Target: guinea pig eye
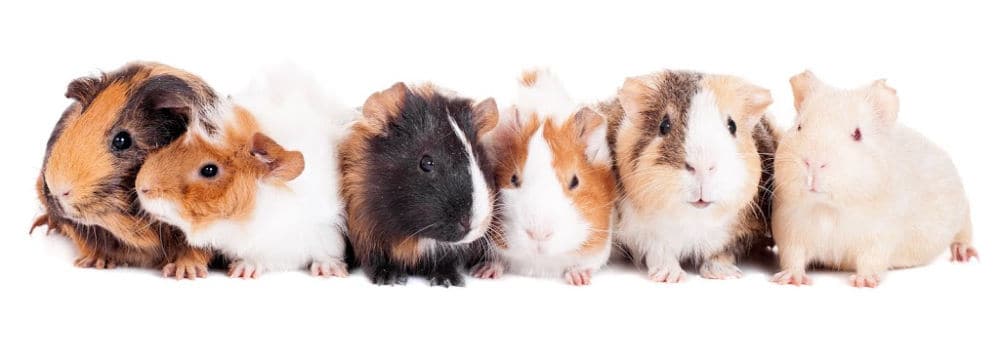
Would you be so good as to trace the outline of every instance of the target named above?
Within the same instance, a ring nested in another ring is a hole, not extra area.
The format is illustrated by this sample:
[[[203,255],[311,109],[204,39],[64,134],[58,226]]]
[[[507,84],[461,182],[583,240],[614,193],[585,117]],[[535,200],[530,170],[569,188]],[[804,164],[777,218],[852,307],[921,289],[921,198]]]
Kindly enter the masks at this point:
[[[215,164],[207,164],[203,166],[202,166],[200,170],[200,175],[205,178],[212,178],[218,175],[219,169]]]
[[[579,185],[579,180],[577,176],[575,175],[574,175],[571,180],[569,184],[569,189],[572,190],[578,187]]]
[[[517,174],[513,174],[515,175],[512,175],[510,180],[511,184],[515,187],[520,187],[520,182],[519,178]]]
[[[131,147],[132,143],[131,137],[129,133],[124,131],[121,131],[114,136],[111,143],[112,148],[116,151],[120,151],[125,150]]]
[[[431,157],[425,155],[421,159],[419,165],[422,171],[427,172],[431,172],[433,168],[434,164],[434,163]]]
[[[737,128],[736,124],[732,118],[731,117],[728,119],[728,123],[727,123],[729,131],[733,136],[735,136]]]
[[[862,139],[862,134],[860,130],[860,128],[856,128],[852,135],[853,140],[856,142],[860,142]]]
[[[802,129],[802,125],[800,124],[798,125],[797,126],[797,131],[801,131]]]
[[[664,117],[659,126],[659,132],[661,136],[665,135],[669,132],[671,125],[669,119],[670,118]]]

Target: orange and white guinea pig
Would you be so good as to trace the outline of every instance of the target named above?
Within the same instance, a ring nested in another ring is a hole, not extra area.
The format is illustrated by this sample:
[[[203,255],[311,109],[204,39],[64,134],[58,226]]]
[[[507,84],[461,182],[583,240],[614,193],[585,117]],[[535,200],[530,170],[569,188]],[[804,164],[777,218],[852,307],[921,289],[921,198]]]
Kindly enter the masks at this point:
[[[826,85],[807,70],[791,79],[797,118],[776,152],[775,162],[777,189],[775,195],[774,238],[778,247],[782,271],[772,279],[781,284],[810,284],[805,270],[812,263],[854,272],[849,281],[856,287],[876,287],[882,274],[889,269],[927,264],[951,246],[952,260],[965,262],[978,254],[972,246],[972,227],[969,204],[956,168],[947,154],[925,137],[897,122],[899,101],[895,90],[880,80],[856,89],[840,89]]]
[[[485,261],[473,267],[472,275],[482,278],[495,278],[508,269],[512,272],[534,276],[561,276],[574,285],[589,285],[593,272],[605,265],[611,252],[611,223],[615,192],[615,183],[606,141],[606,120],[588,107],[581,107],[569,98],[561,83],[548,71],[526,71],[522,76],[518,98],[514,106],[505,111],[499,125],[487,140],[495,165],[495,178],[500,194],[497,229],[489,234],[491,249],[484,257]]]
[[[255,278],[264,272],[309,268],[314,275],[347,276],[344,206],[339,196],[339,179],[336,173],[336,146],[356,112],[333,104],[309,76],[289,65],[269,71],[262,80],[255,81],[247,93],[232,100],[238,104],[220,107],[212,117],[193,126],[186,136],[150,157],[139,172],[136,187],[143,208],[160,220],[178,226],[192,244],[216,249],[232,260],[229,271],[231,277]]]
[[[765,113],[772,100],[769,91],[736,77],[669,70],[627,79],[619,93],[617,103],[612,102],[599,109],[609,115],[609,141],[621,190],[619,203],[620,219],[614,236],[636,263],[645,263],[650,280],[669,283],[682,281],[686,275],[680,262],[689,261],[700,265],[700,273],[705,278],[722,279],[741,277],[741,272],[734,262],[754,246],[768,243],[772,160],[778,136]]]

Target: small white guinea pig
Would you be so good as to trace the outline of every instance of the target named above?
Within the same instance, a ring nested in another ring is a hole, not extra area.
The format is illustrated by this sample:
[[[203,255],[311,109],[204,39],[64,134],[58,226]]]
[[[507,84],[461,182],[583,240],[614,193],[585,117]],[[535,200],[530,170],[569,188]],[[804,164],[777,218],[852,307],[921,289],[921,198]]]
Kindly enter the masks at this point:
[[[687,276],[680,262],[689,261],[700,265],[699,271],[704,278],[725,279],[741,277],[741,272],[735,263],[741,255],[768,242],[770,206],[771,160],[778,137],[765,113],[772,100],[769,91],[732,76],[669,70],[627,79],[618,95],[619,106],[613,102],[600,109],[609,115],[609,140],[621,189],[618,205],[620,216],[614,240],[621,244],[636,263],[645,263],[650,280],[674,284]]]
[[[895,91],[880,80],[856,89],[844,90],[826,85],[807,70],[791,79],[798,117],[777,150],[775,160],[777,188],[775,195],[774,238],[778,248],[782,271],[772,279],[781,284],[810,284],[805,270],[812,262],[836,269],[856,271],[849,282],[856,287],[876,287],[882,273],[892,268],[912,267],[929,263],[951,245],[953,260],[966,261],[978,254],[971,245],[972,231],[969,205],[957,170],[946,153],[923,136],[897,122],[898,98]]]
[[[500,192],[499,227],[489,234],[491,249],[484,262],[473,267],[472,275],[482,278],[496,278],[506,269],[516,273],[533,276],[561,276],[574,285],[590,284],[592,273],[606,264],[611,250],[611,222],[614,200],[615,184],[606,141],[606,121],[601,115],[586,107],[582,108],[570,99],[561,84],[549,71],[525,71],[522,76],[517,102],[501,116],[500,124],[487,140],[495,166],[495,179]]]
[[[255,278],[264,272],[309,268],[314,275],[347,277],[344,205],[339,196],[339,177],[336,173],[336,146],[356,112],[333,104],[308,75],[291,67],[281,67],[267,73],[263,79],[254,82],[247,92],[233,100],[239,104],[219,108],[212,118],[198,120],[184,137],[149,157],[139,172],[136,185],[139,200],[145,210],[156,218],[180,228],[192,245],[215,248],[232,260],[229,271],[230,277]]]

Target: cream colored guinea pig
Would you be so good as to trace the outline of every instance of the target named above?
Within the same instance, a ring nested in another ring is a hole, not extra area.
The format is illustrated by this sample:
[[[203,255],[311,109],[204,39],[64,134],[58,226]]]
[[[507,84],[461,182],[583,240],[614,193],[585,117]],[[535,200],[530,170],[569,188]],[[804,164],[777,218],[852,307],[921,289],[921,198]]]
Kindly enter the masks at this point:
[[[957,171],[947,154],[923,136],[897,122],[898,99],[895,91],[881,79],[861,88],[846,90],[827,86],[807,70],[791,79],[798,116],[776,151],[776,190],[773,232],[780,256],[781,270],[772,280],[782,284],[811,284],[805,270],[813,262],[837,269],[854,271],[849,283],[857,287],[876,287],[886,269],[926,265],[951,245],[952,259],[965,262],[978,254],[971,244],[971,222],[968,202]]]

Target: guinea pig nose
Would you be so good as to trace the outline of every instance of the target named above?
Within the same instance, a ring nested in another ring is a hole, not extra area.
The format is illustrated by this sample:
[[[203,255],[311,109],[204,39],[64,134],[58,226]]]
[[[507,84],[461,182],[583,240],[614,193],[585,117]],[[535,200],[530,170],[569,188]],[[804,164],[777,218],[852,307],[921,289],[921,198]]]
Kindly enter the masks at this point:
[[[71,190],[68,189],[63,191],[59,194],[62,197],[69,197],[71,193]]]
[[[546,230],[530,229],[526,231],[528,235],[532,240],[539,241],[546,241],[552,238],[553,234],[551,230]]]
[[[468,217],[464,217],[466,218],[461,219],[459,223],[462,228],[467,231],[471,230],[471,225],[470,220]]]

